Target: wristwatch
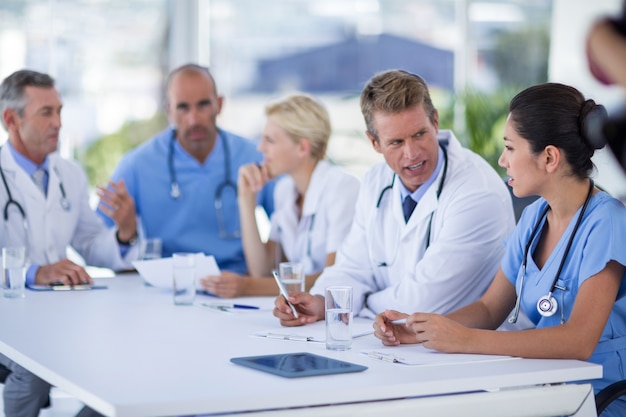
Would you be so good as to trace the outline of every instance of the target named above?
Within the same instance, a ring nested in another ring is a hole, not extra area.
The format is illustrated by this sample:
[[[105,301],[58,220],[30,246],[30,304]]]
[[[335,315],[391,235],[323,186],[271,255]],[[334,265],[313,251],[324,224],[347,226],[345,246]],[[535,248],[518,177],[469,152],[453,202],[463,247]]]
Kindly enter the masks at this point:
[[[122,245],[131,246],[135,244],[137,242],[138,236],[136,232],[135,233],[128,241],[124,241],[119,238],[119,230],[117,230],[115,234],[116,239],[118,243],[118,244]]]

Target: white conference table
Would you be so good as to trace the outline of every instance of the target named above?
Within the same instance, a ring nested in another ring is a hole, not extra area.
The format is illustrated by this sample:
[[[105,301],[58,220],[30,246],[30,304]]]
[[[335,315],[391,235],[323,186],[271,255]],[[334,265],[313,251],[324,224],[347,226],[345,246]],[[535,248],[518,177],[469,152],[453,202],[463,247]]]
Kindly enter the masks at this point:
[[[537,399],[542,394],[524,390],[534,386],[599,378],[603,374],[600,366],[573,360],[533,360],[514,358],[508,360],[447,365],[409,366],[390,363],[370,358],[359,352],[382,347],[372,335],[355,338],[353,349],[343,352],[326,351],[323,343],[275,340],[251,336],[253,332],[277,327],[278,323],[271,313],[273,298],[261,297],[238,299],[241,303],[261,305],[262,310],[239,310],[234,313],[226,313],[200,306],[199,302],[214,302],[219,299],[199,295],[195,306],[174,306],[170,291],[146,286],[138,275],[129,274],[95,281],[108,286],[107,290],[28,292],[23,300],[0,299],[0,351],[31,371],[107,416],[161,416],[202,414],[257,413],[267,410],[287,409],[287,415],[322,413],[320,407],[350,416],[350,408],[343,413],[340,404],[369,404],[368,410],[374,410],[375,404],[409,404],[404,401],[390,401],[413,396],[418,403],[428,405],[428,400],[450,393],[463,400],[493,393],[493,399],[519,391]],[[307,351],[367,366],[367,370],[359,373],[292,379],[288,379],[229,363],[230,357],[293,352]],[[573,395],[589,398],[589,384],[578,386],[580,393],[565,393],[563,398],[574,400]],[[545,401],[554,402],[558,392],[549,392]],[[513,400],[499,398],[515,410]],[[517,396],[518,400],[528,404],[533,401]]]

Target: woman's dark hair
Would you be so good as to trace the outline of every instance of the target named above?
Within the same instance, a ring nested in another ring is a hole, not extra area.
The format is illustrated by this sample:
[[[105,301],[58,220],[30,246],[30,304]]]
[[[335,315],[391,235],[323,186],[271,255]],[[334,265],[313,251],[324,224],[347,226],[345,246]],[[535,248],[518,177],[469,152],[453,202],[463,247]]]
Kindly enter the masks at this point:
[[[582,179],[587,178],[594,168],[594,164],[591,160],[595,150],[601,147],[589,138],[587,125],[594,119],[599,117],[606,118],[606,111],[604,107],[596,104],[593,100],[585,100],[584,96],[576,89],[566,85],[555,83],[546,83],[527,88],[515,96],[509,105],[510,119],[516,132],[530,143],[530,147],[533,153],[538,154],[550,145],[556,146],[564,153],[573,175]]]

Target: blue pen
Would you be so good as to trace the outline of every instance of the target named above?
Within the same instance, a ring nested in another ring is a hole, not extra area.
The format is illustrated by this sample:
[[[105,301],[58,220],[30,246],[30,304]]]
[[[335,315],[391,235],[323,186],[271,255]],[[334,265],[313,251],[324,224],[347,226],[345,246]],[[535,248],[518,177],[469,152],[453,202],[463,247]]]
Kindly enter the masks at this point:
[[[260,307],[251,305],[239,304],[216,304],[202,303],[203,306],[220,310],[235,309],[249,309],[256,310],[260,309]]]
[[[260,307],[256,306],[240,304],[232,304],[232,308],[245,309],[260,309]]]

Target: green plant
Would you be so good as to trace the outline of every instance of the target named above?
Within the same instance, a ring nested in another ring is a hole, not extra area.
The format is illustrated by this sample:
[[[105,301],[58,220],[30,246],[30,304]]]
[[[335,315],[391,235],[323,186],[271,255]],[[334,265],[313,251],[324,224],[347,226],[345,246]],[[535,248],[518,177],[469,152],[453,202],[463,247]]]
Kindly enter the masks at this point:
[[[438,100],[438,104],[440,128],[445,129],[452,129],[463,145],[480,155],[500,174],[504,176],[504,171],[498,164],[498,160],[503,148],[503,135],[506,118],[508,114],[508,105],[515,92],[511,89],[502,89],[490,94],[471,89],[467,89],[458,96],[450,96],[445,99]],[[462,101],[464,113],[464,126],[460,128],[454,127],[455,104],[458,100]]]
[[[126,152],[149,139],[167,126],[167,120],[165,116],[162,112],[158,112],[152,117],[146,120],[127,122],[117,132],[104,136],[93,142],[89,145],[82,156],[78,155],[77,156],[87,173],[89,180],[91,186],[106,184],[120,159]]]
[[[468,89],[463,93],[462,98],[465,103],[465,124],[466,130],[465,135],[468,141],[467,145],[470,149],[484,157],[500,174],[504,173],[503,169],[499,167],[497,162],[503,148],[503,139],[504,125],[508,112],[508,105],[514,93],[507,89],[502,89],[490,94],[483,93],[472,89]]]

